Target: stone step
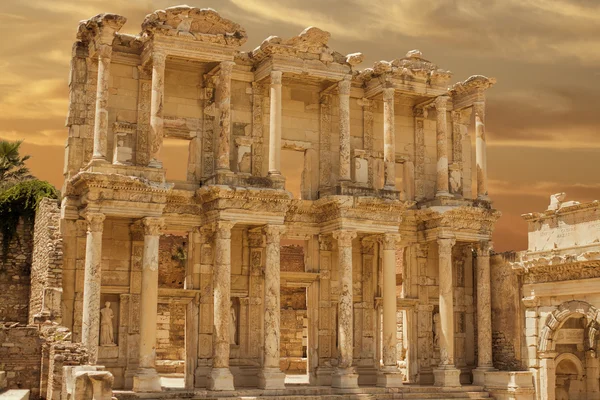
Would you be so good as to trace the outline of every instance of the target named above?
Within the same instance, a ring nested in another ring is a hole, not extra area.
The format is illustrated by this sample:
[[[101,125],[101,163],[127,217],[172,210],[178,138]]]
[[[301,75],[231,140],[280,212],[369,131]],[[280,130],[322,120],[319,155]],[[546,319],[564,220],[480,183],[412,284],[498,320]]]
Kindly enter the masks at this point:
[[[0,400],[29,400],[30,391],[29,390],[19,389],[10,389],[0,394]]]

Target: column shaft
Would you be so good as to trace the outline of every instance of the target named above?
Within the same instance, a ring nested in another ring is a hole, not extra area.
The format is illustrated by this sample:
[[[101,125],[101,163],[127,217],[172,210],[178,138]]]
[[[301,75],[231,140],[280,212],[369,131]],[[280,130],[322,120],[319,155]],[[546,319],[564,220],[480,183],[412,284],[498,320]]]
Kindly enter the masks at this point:
[[[89,362],[92,366],[97,363],[100,325],[99,322],[100,312],[101,276],[101,261],[103,224],[105,216],[99,213],[91,213],[87,215],[88,227],[86,246],[83,305],[82,328],[82,342],[88,350],[89,356]]]
[[[338,253],[340,292],[338,306],[338,343],[339,347],[338,366],[333,378],[332,383],[333,387],[349,388],[358,386],[358,378],[352,367],[353,359],[353,312],[352,257],[352,240],[357,236],[357,232],[346,230],[333,231],[333,236],[338,242]]]
[[[264,296],[264,349],[263,368],[259,376],[259,387],[263,389],[284,389],[285,375],[280,369],[280,243],[281,235],[284,230],[284,226],[277,226],[269,225],[265,227],[266,241],[265,291]]]
[[[280,175],[280,158],[281,146],[282,124],[282,71],[272,71],[271,74],[270,97],[270,106],[269,145],[269,175]]]
[[[382,349],[383,367],[378,376],[377,385],[387,387],[398,387],[402,386],[402,378],[398,369],[397,336],[397,315],[396,292],[396,252],[400,238],[400,234],[385,234],[382,241],[383,247],[383,275],[382,279],[383,293],[383,344]]]
[[[92,159],[97,160],[106,161],[107,153],[108,119],[109,80],[110,76],[110,69],[112,50],[112,46],[103,44],[98,48],[98,66],[97,87],[95,111],[93,152]]]
[[[449,196],[449,185],[448,176],[449,172],[448,161],[447,117],[446,115],[448,96],[439,96],[435,101],[435,105],[437,113],[436,131],[437,135],[437,180],[436,197],[442,197]]]
[[[394,100],[395,88],[388,88],[383,89],[384,125],[384,186],[389,189],[395,190],[395,121]]]
[[[477,198],[487,200],[488,196],[487,181],[487,169],[486,148],[485,121],[485,102],[474,102],[475,118],[476,140],[476,156]]]
[[[163,110],[164,106],[164,78],[166,59],[166,55],[161,53],[152,53],[152,85],[150,109],[150,136],[149,141],[150,159],[149,166],[158,168],[162,168],[162,163],[160,160],[160,152],[162,147],[164,132]]]
[[[452,248],[455,243],[455,239],[447,238],[438,239],[439,251],[439,307],[441,327],[440,348],[440,364],[446,366],[454,366],[454,318],[453,295],[452,252]]]
[[[157,317],[158,289],[159,247],[160,234],[164,226],[163,220],[159,218],[145,218],[143,222],[144,228],[144,244],[143,251],[140,305],[140,331],[139,354],[139,371],[134,377],[134,391],[141,392],[161,391],[160,378],[156,372],[156,339]]]
[[[493,369],[492,348],[492,339],[491,334],[492,330],[491,317],[490,260],[490,253],[491,247],[489,242],[481,242],[477,249],[477,323],[478,345],[478,368]]]
[[[350,94],[351,84],[350,80],[343,80],[338,83],[339,97],[339,112],[340,144],[339,177],[340,181],[351,181],[350,142]]]
[[[232,61],[223,61],[219,72],[218,93],[218,106],[220,118],[217,147],[217,156],[216,158],[217,170],[226,171],[230,170],[231,133],[231,78],[233,67],[236,64]]]
[[[209,389],[214,390],[234,390],[233,377],[229,369],[230,345],[230,316],[231,298],[230,294],[231,280],[231,230],[235,223],[228,221],[220,221],[216,223],[215,244],[215,255],[213,275],[214,305],[214,318],[213,341],[212,368],[209,380]]]

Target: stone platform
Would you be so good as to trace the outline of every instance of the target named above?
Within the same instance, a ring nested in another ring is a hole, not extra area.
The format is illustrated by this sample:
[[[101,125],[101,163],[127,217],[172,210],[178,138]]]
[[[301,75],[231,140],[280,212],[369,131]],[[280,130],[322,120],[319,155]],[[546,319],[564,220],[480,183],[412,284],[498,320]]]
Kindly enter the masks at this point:
[[[401,388],[383,388],[368,386],[361,387],[357,389],[336,389],[329,387],[289,385],[285,390],[263,390],[251,388],[238,390],[230,392],[212,392],[205,390],[190,391],[186,390],[173,390],[167,389],[160,393],[136,393],[129,391],[115,391],[114,396],[119,400],[136,400],[140,399],[155,400],[186,399],[201,400],[208,399],[231,400],[248,400],[262,398],[273,400],[290,400],[313,399],[333,400],[376,399],[485,399],[491,398],[489,394],[483,390],[483,387],[470,385],[453,388],[445,388],[430,386],[405,385]]]

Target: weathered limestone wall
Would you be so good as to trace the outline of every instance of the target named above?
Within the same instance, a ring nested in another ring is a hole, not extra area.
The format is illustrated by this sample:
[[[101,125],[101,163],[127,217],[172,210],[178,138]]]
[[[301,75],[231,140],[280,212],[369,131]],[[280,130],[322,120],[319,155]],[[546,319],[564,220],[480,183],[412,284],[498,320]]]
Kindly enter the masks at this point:
[[[171,235],[164,235],[160,237],[159,246],[159,287],[164,288],[170,288],[183,289],[185,281],[185,269],[187,261],[188,248],[187,243],[187,237]]]
[[[172,302],[158,304],[156,356],[157,356],[157,371],[163,373],[182,373],[183,371],[185,356],[185,312],[186,306],[183,304]]]
[[[306,334],[305,326],[307,319],[306,289],[302,288],[285,288],[281,289],[280,355],[280,364],[281,370],[289,374],[300,373],[306,373],[306,355],[303,346],[306,346],[305,334]]]
[[[40,377],[43,339],[41,338],[37,327],[33,326],[21,326],[8,328],[8,326],[0,325],[0,371],[6,371],[7,385],[7,389],[31,389],[31,399],[38,399],[40,394]]]
[[[29,324],[34,323],[34,317],[38,315],[55,319],[61,317],[62,279],[63,254],[62,250],[63,242],[59,231],[60,211],[58,200],[53,200],[45,198],[40,203],[36,213],[33,242],[34,248],[31,272],[31,295],[29,307]]]
[[[494,254],[490,259],[491,280],[492,334],[494,367],[500,370],[521,370],[523,367],[520,356],[523,325],[523,311],[520,305],[521,295],[521,281],[509,263],[514,260],[514,253]]]
[[[27,323],[30,292],[30,276],[33,248],[33,224],[20,220],[15,234],[10,242],[6,255],[4,252],[3,237],[0,233],[0,321]]]

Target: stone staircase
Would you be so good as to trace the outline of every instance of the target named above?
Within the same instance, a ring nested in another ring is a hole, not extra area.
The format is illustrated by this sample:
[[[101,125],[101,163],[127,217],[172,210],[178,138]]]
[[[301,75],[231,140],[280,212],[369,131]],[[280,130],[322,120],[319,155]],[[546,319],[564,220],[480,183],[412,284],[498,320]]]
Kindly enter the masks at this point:
[[[330,387],[321,387],[298,385],[289,385],[285,390],[240,389],[233,392],[211,392],[204,390],[191,391],[166,389],[160,393],[135,393],[128,391],[115,391],[114,395],[119,400],[136,400],[140,399],[155,400],[187,399],[198,400],[331,400],[375,400],[412,399],[416,400],[423,399],[439,400],[460,399],[491,399],[489,393],[485,392],[481,386],[468,385],[457,388],[443,388],[431,386],[406,385],[402,388],[390,389],[374,387],[362,387],[358,389],[334,389]]]

